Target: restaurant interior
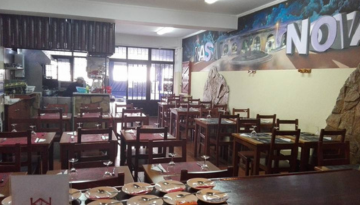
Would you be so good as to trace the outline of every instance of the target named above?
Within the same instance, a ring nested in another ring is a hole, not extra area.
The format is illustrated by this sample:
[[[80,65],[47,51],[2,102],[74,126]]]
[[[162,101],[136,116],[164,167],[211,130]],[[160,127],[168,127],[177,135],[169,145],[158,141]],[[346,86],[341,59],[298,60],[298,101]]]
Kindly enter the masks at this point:
[[[334,1],[324,0],[259,0],[255,1],[215,0],[38,0],[0,0],[0,205],[65,205],[101,205],[124,204],[130,205],[283,204],[357,204],[360,176],[360,64],[358,56],[360,52],[360,2],[349,0]]]

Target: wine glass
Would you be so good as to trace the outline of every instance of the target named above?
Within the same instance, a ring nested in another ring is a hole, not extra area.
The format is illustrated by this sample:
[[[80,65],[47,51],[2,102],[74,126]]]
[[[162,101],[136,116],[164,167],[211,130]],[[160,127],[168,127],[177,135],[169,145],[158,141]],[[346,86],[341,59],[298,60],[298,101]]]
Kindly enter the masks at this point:
[[[101,124],[96,124],[97,129],[100,129]]]
[[[160,123],[154,123],[154,125],[157,129],[158,128],[160,127]]]
[[[74,163],[79,161],[77,160],[79,159],[74,158],[70,158],[72,159],[69,159],[69,163],[73,164],[72,165],[71,167],[72,167],[70,170],[70,172],[77,172],[77,170],[75,168]]]
[[[33,125],[32,125],[28,127],[32,128],[31,129],[31,135],[37,136],[36,135],[36,131],[35,133],[34,128],[37,126]]]
[[[254,137],[257,135],[256,128],[258,126],[253,125],[253,127],[252,125],[253,129],[251,133],[251,136]]]
[[[109,164],[110,166],[113,162],[109,160],[108,161],[104,161],[103,164],[107,166],[107,170],[105,171],[104,175],[110,175],[111,177],[112,173],[108,171]]]
[[[176,153],[169,153],[170,158],[171,156],[171,161],[169,162],[169,166],[175,166],[175,162],[173,160],[176,155]]]
[[[200,157],[204,159],[203,165],[202,163],[201,168],[203,170],[207,170],[208,168],[208,164],[207,166],[206,160],[210,158],[209,156],[205,155],[204,155]]]
[[[77,123],[78,125],[78,129],[82,129],[81,128],[82,123]]]
[[[12,131],[10,132],[17,132],[17,130],[15,128],[17,124],[11,124],[12,128]]]
[[[207,118],[211,118],[212,117],[211,114],[211,110],[209,110],[208,113]]]

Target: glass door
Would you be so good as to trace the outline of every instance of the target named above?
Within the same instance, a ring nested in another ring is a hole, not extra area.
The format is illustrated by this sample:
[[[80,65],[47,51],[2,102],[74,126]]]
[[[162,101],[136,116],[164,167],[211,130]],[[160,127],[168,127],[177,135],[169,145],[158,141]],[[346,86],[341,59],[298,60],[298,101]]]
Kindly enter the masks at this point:
[[[126,98],[128,78],[128,70],[127,63],[125,62],[111,62],[110,65],[110,71],[109,69],[110,75],[109,74],[110,80],[110,85],[112,89],[112,93],[116,98],[120,98],[124,100],[124,102]]]
[[[147,64],[137,64],[129,63],[128,66],[128,100],[146,100],[147,80]]]

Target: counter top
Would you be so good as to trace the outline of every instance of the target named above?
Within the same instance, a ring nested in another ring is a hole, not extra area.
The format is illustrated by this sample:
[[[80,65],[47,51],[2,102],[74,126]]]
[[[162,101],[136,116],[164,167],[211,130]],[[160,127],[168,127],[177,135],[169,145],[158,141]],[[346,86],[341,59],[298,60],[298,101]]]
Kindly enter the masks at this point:
[[[77,93],[73,93],[73,96],[108,96],[111,94],[107,93],[79,93],[75,92]]]
[[[20,99],[17,101],[4,103],[5,106],[10,106],[22,101],[22,99]]]

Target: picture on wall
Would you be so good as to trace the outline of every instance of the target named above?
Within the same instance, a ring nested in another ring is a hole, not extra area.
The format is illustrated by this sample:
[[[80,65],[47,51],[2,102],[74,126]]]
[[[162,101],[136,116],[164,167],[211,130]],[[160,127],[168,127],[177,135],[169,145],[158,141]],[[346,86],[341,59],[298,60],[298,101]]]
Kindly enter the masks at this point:
[[[238,30],[229,33],[213,31],[207,31],[183,40],[183,61],[189,61],[193,63],[192,72],[208,71],[215,66],[221,71],[264,70],[302,69],[327,68],[354,68],[360,63],[358,56],[360,52],[360,0],[290,0],[264,9],[238,19]]]

